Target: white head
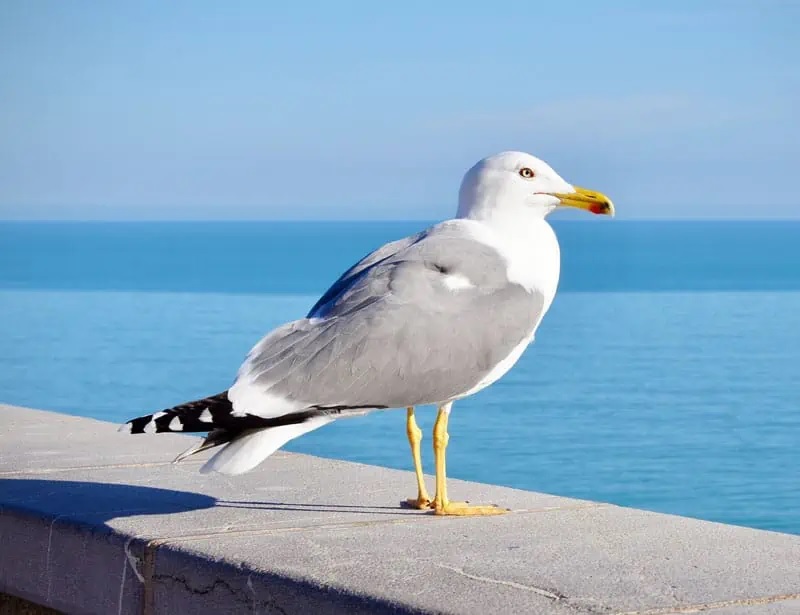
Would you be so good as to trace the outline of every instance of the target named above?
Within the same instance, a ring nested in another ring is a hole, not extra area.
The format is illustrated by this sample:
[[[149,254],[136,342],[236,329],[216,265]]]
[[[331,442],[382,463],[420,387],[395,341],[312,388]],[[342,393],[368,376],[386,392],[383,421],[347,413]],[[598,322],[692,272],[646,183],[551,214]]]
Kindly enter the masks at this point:
[[[508,151],[486,158],[477,163],[465,174],[459,193],[458,217],[493,222],[524,223],[524,220],[534,218],[542,219],[557,207],[564,206],[578,207],[595,213],[613,215],[614,209],[612,202],[602,194],[571,185],[562,178],[545,162],[527,153]]]

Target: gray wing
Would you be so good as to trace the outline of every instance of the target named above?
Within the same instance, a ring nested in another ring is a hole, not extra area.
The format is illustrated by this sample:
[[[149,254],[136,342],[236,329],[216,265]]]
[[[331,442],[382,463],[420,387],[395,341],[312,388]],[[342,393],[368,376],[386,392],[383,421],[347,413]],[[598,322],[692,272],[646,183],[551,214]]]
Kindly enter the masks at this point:
[[[432,232],[406,240],[382,257],[344,277],[326,294],[323,317],[296,321],[273,332],[254,348],[238,377],[253,391],[263,392],[265,400],[282,400],[279,405],[294,412],[310,408],[361,408],[400,407],[452,400],[476,386],[489,372],[531,334],[543,311],[543,297],[507,280],[505,263],[493,249],[456,231]],[[446,277],[456,275],[468,279],[471,285],[454,289],[447,285]],[[241,408],[236,410],[264,415],[269,409]]]
[[[425,236],[425,231],[417,234],[388,243],[364,257],[344,273],[340,277],[320,298],[308,313],[308,318],[324,315],[329,304],[352,284],[355,279],[366,270],[378,263],[415,243]]]

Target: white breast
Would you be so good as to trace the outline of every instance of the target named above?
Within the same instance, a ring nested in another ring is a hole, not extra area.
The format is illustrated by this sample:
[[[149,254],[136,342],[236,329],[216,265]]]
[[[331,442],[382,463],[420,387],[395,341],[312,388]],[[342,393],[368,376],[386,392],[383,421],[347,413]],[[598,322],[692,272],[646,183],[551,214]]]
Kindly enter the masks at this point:
[[[457,397],[461,398],[471,395],[496,382],[514,366],[528,346],[533,340],[537,329],[555,296],[560,275],[560,247],[552,227],[542,217],[531,220],[525,220],[514,226],[500,226],[484,222],[473,228],[473,237],[494,247],[505,259],[508,264],[507,273],[509,281],[519,284],[532,292],[539,292],[543,297],[543,306],[531,332],[501,361],[470,390]]]

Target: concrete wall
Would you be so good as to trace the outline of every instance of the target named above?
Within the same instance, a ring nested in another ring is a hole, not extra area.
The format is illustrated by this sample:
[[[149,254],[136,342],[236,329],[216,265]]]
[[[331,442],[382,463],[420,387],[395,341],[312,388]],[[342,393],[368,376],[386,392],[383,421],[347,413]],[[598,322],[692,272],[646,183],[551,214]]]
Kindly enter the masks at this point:
[[[184,435],[129,436],[104,422],[0,405],[0,591],[68,613],[128,614],[233,613],[564,613],[620,613],[644,615],[708,612],[718,615],[773,614],[800,615],[800,536],[779,534],[474,483],[451,481],[451,497],[497,503],[513,509],[508,515],[484,518],[444,518],[398,508],[399,501],[415,492],[412,473],[280,452],[253,472],[237,478],[198,474],[200,460],[172,466],[169,461],[190,442]]]

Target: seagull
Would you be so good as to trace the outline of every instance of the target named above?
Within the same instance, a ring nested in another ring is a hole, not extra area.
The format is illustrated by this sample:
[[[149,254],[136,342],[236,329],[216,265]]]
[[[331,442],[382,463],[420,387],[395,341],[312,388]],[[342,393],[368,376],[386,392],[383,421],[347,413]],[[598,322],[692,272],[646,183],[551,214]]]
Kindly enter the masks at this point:
[[[501,507],[450,501],[446,490],[446,454],[449,416],[454,403],[493,384],[510,370],[531,342],[556,293],[560,270],[560,247],[546,216],[560,207],[574,207],[598,214],[614,215],[614,206],[606,195],[569,184],[545,162],[524,152],[510,151],[484,158],[467,171],[460,186],[456,216],[414,235],[384,245],[350,267],[321,297],[306,316],[272,330],[252,348],[228,391],[128,421],[122,428],[132,432],[207,432],[206,438],[177,457],[176,462],[207,449],[222,447],[200,469],[234,475],[251,470],[291,440],[340,418],[362,415],[380,409],[406,409],[406,430],[416,474],[417,495],[402,504],[442,515],[488,515],[506,512]],[[432,434],[435,464],[435,495],[431,499],[425,486],[421,458],[422,433],[415,420],[415,406],[434,405],[439,409]]]

